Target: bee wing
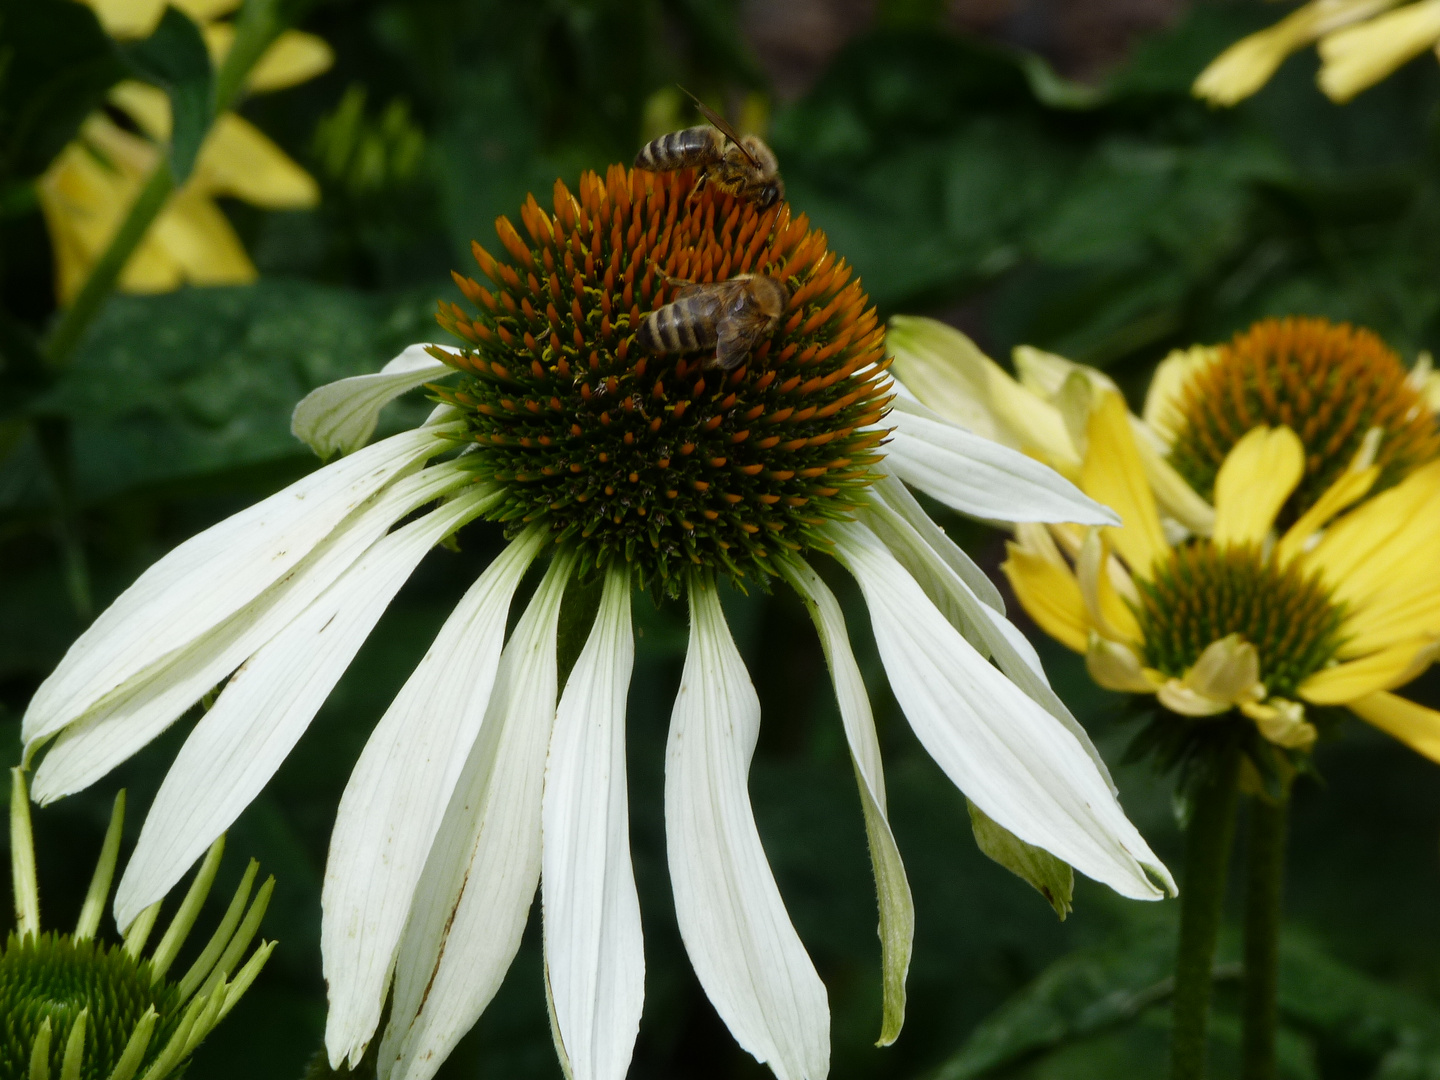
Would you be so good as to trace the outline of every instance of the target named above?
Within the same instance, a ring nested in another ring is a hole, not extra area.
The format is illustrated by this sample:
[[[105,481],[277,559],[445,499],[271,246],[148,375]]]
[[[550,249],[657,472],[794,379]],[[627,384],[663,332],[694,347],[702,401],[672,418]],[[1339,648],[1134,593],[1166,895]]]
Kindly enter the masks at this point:
[[[748,292],[741,291],[740,295],[730,300],[717,323],[717,340],[716,361],[721,368],[728,371],[737,367],[747,359],[753,349],[765,336],[770,323],[757,308]],[[739,283],[732,281],[724,284],[734,285]]]
[[[725,119],[684,87],[679,88],[690,97],[703,116],[735,145],[748,160],[753,167],[760,168],[760,164],[741,141],[741,137]]]

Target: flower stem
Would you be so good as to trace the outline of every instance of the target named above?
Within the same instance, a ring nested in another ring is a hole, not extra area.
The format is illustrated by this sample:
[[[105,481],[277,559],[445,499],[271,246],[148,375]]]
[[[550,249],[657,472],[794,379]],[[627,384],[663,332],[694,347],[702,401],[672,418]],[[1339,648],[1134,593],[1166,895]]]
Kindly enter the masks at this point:
[[[119,229],[89,275],[74,302],[63,314],[50,336],[45,349],[45,361],[51,369],[62,369],[70,360],[83,339],[85,333],[111,293],[125,265],[174,190],[174,183],[168,161],[162,157],[131,206]]]
[[[1242,1003],[1242,1080],[1274,1080],[1276,1073],[1275,1038],[1277,1023],[1278,950],[1289,793],[1285,791],[1276,801],[1256,797],[1249,808],[1247,871],[1244,934],[1244,977]]]
[[[1192,815],[1187,829],[1180,917],[1180,936],[1176,962],[1172,1030],[1172,1080],[1203,1080],[1206,1070],[1207,1030],[1211,991],[1213,958],[1221,919],[1237,799],[1238,750],[1227,746],[1217,760],[1215,770],[1195,789]]]

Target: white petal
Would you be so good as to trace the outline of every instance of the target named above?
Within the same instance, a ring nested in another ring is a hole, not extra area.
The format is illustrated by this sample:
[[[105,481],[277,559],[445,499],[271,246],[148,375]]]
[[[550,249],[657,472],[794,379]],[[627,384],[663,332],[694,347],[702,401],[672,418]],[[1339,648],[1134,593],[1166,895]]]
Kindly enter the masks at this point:
[[[941,557],[983,603],[1003,615],[1006,610],[1002,595],[992,580],[931,518],[898,476],[882,476],[872,487],[888,505],[917,531],[931,548]]]
[[[21,730],[28,751],[174,651],[184,647],[234,613],[284,576],[355,509],[401,471],[438,452],[445,444],[436,427],[402,433],[317,471],[179,545],[140,576],[72,645],[54,672],[41,684],[27,710]]]
[[[923,408],[897,397],[887,420],[896,426],[886,450],[885,466],[935,499],[967,515],[995,521],[1032,521],[1114,525],[1120,522],[1112,511],[1091,499],[1054,470],[1028,456],[942,420]]]
[[[644,1002],[644,963],[640,910],[631,866],[626,778],[625,713],[634,655],[628,570],[610,570],[594,626],[568,680],[558,708],[549,751],[544,791],[542,893],[546,968],[557,1046],[573,1080],[625,1080]]]
[[[337,1057],[360,1059],[376,1029],[402,931],[424,863],[468,753],[477,736],[491,696],[513,595],[522,577],[547,539],[547,530],[536,525],[507,547],[465,594],[369,738],[340,801],[328,854],[322,901],[322,953],[329,996],[325,1041]]]
[[[1113,793],[1117,792],[1108,769],[1087,733],[1050,686],[1037,653],[1017,627],[992,607],[981,602],[968,585],[917,530],[909,519],[902,517],[884,497],[890,493],[882,490],[880,499],[873,500],[863,518],[891,554],[916,581],[936,607],[983,657],[994,659],[1007,678],[1064,725],[1085,748]]]
[[[1153,899],[1162,895],[1145,873],[1149,870],[1173,893],[1173,880],[1120,809],[1099,769],[1077,738],[975,651],[941,613],[875,534],[856,522],[827,528],[838,556],[860,583],[870,611],[877,644],[893,690],[919,739],[943,770],[988,816],[1026,842],[1041,847],[1125,896]]]
[[[294,408],[291,425],[292,433],[307,444],[325,461],[337,453],[348,454],[362,447],[374,432],[382,408],[400,395],[422,384],[454,373],[455,369],[434,357],[429,351],[440,346],[419,344],[410,346],[376,373],[345,378],[320,386],[305,396]]]
[[[155,738],[307,607],[400,518],[418,507],[472,481],[464,467],[447,463],[398,479],[365,502],[288,573],[244,607],[188,645],[165,658],[64,729],[43,758],[36,774],[33,795],[42,804],[87,787]]]
[[[761,845],[746,789],[748,770],[759,732],[759,701],[731,637],[714,586],[690,587],[691,634],[667,746],[665,800],[668,859],[681,937],[701,985],[740,1046],[771,1068],[780,1080],[823,1080],[829,1065],[829,1018],[826,991],[791,923]]]
[[[830,590],[808,564],[798,561],[782,564],[787,578],[805,600],[815,624],[829,665],[844,728],[857,777],[879,902],[884,998],[884,1017],[879,1045],[889,1045],[897,1038],[904,1020],[906,997],[905,983],[911,956],[914,926],[913,900],[901,857],[888,821],[880,748],[863,679],[851,649],[841,608]]]
[[[398,953],[390,1019],[379,1050],[378,1073],[381,1080],[429,1080],[498,990],[519,945],[541,870],[541,811],[545,759],[556,706],[556,637],[560,603],[574,560],[558,553],[503,652],[491,702],[428,856]],[[338,1063],[337,1047],[331,1047],[332,1062]]]
[[[157,793],[116,893],[116,924],[125,928],[144,908],[164,896],[265,785],[299,739],[400,587],[434,545],[494,502],[496,494],[476,488],[380,540],[307,609],[244,664],[190,734]]]

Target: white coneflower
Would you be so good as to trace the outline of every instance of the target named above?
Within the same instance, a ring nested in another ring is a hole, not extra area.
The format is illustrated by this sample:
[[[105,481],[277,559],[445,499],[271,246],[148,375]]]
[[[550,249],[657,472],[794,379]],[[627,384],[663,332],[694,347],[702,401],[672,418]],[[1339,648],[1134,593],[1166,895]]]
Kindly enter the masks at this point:
[[[832,555],[859,581],[893,691],[923,744],[990,822],[1128,896],[1153,899],[1174,884],[1119,807],[1095,749],[1049,687],[1033,651],[1005,617],[997,590],[925,514],[901,480],[982,519],[1115,524],[1115,516],[1033,459],[892,402],[881,327],[849,268],[783,205],[763,211],[707,188],[689,199],[693,175],[628,173],[583,176],[578,199],[557,183],[552,217],[530,199],[521,213],[527,240],[504,218],[496,227],[510,260],[475,251],[496,292],[457,277],[479,317],[442,304],[441,321],[469,343],[461,350],[414,346],[382,371],[318,388],[296,409],[296,432],[336,462],[182,545],[140,578],[80,639],[37,694],[24,721],[28,754],[55,737],[35,779],[45,801],[82,788],[144,745],[228,675],[225,689],[191,733],[161,789],[116,898],[121,925],[164,892],[273,776],[396,592],[427,551],[474,518],[504,522],[513,540],[466,593],[370,738],[341,800],[325,879],[322,944],[331,1000],[326,1039],[332,1062],[357,1061],[374,1038],[388,988],[393,1006],[378,1057],[382,1077],[429,1078],[494,995],[517,949],[537,885],[541,885],[547,976],[557,1046],[570,1076],[616,1080],[627,1071],[643,1003],[641,921],[629,853],[623,721],[633,654],[629,593],[636,587],[688,599],[692,635],[666,753],[666,816],[670,872],[682,938],[703,987],[740,1044],[784,1078],[821,1078],[829,1071],[827,993],[789,919],[757,834],[746,786],[761,710],[720,608],[719,582],[788,580],[809,606],[825,647],[858,777],[880,896],[886,994],[882,1042],[901,1027],[914,913],[889,823],[875,729],[839,605],[807,560]],[[641,356],[634,340],[640,318],[672,297],[676,278],[708,282],[751,271],[785,281],[790,302],[773,336],[733,373],[708,367],[704,356]],[[596,622],[562,692],[557,676],[557,622],[566,585],[582,576],[604,581]],[[445,402],[424,426],[363,448],[386,401],[424,382]],[[544,576],[507,642],[504,633],[516,586],[544,553]]]

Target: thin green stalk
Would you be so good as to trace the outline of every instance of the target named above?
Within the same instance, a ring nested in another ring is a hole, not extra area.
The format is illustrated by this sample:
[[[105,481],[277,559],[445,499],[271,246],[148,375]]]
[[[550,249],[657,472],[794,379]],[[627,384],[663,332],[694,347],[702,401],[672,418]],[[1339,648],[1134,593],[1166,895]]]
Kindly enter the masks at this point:
[[[1197,788],[1187,833],[1181,893],[1180,936],[1176,960],[1172,1031],[1172,1080],[1203,1080],[1206,1073],[1207,1032],[1211,995],[1213,959],[1221,920],[1237,799],[1238,751],[1226,748],[1212,773]]]
[[[42,464],[52,486],[55,511],[54,526],[61,555],[65,584],[73,606],[81,622],[88,622],[93,612],[93,600],[88,562],[82,538],[82,530],[75,499],[70,421],[67,417],[39,417],[34,421],[36,437]]]
[[[168,162],[163,155],[132,205],[115,236],[92,270],[74,303],[65,310],[46,343],[45,358],[48,367],[54,370],[66,367],[83,339],[85,333],[113,290],[120,274],[175,188]]]
[[[1242,1000],[1242,1080],[1276,1080],[1275,1038],[1278,1019],[1278,951],[1287,825],[1288,795],[1286,791],[1277,801],[1253,798],[1249,810],[1244,935],[1244,976]]]

